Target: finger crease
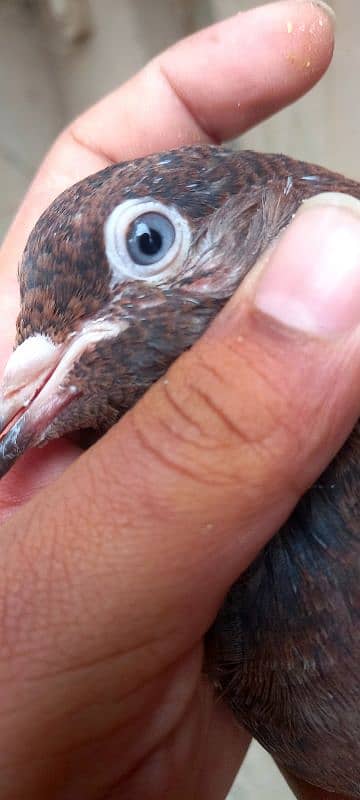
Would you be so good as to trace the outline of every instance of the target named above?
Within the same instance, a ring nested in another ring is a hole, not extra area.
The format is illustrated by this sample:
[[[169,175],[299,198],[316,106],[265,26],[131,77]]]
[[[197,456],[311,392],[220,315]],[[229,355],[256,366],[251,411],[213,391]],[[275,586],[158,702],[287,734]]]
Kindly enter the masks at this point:
[[[167,455],[158,447],[154,446],[147,435],[136,426],[134,426],[134,429],[139,441],[145,452],[149,453],[156,458],[161,465],[172,472],[175,472],[181,476],[196,482],[198,484],[208,486],[213,486],[213,476],[207,478],[198,474],[188,466]]]
[[[161,75],[164,79],[173,94],[180,103],[195,125],[206,138],[213,144],[217,145],[221,144],[221,139],[214,134],[204,123],[196,113],[189,103],[170,77],[165,68],[159,61],[158,66]]]
[[[114,159],[109,156],[102,148],[90,142],[85,140],[76,130],[74,125],[69,127],[67,131],[73,143],[77,146],[84,150],[88,153],[102,159],[104,159],[108,162],[104,166],[104,167],[113,165],[115,163]]]
[[[201,434],[203,433],[200,426],[189,413],[187,413],[183,402],[183,404],[178,403],[174,396],[173,392],[168,384],[164,384],[164,392],[171,408],[173,409],[180,418],[184,420],[192,426]]]

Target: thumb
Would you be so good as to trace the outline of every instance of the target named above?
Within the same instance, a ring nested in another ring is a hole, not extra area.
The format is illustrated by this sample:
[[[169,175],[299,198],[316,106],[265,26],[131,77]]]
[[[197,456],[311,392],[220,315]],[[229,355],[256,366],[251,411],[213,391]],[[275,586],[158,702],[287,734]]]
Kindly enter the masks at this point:
[[[0,544],[0,589],[2,640],[12,659],[21,658],[21,670],[12,669],[12,675],[20,674],[29,693],[33,688],[23,679],[38,669],[38,657],[63,679],[50,689],[45,678],[36,688],[36,709],[41,712],[40,692],[44,694],[47,719],[65,705],[71,721],[73,708],[85,707],[93,688],[104,684],[96,671],[106,668],[107,694],[132,693],[195,646],[210,624],[227,589],[290,514],[297,501],[334,456],[354,426],[359,415],[360,343],[360,202],[342,195],[323,195],[305,203],[288,229],[250,276],[204,336],[107,435],[69,467],[57,481],[34,498],[3,526]],[[91,662],[91,679],[80,680]]]
[[[131,640],[140,626],[159,637],[173,621],[188,621],[177,630],[187,645],[207,628],[228,586],[233,582],[288,517],[298,500],[331,460],[353,428],[359,416],[360,338],[360,202],[345,195],[324,194],[305,202],[289,228],[245,282],[207,332],[112,430],[65,471],[58,481],[39,494],[4,526],[0,547],[13,540],[13,527],[27,531],[21,547],[41,547],[39,559],[53,558],[66,565],[66,573],[89,603],[80,631],[93,622],[90,607],[95,603],[97,616],[109,636],[107,615],[115,614],[117,632],[122,618]],[[74,596],[61,612],[74,620]],[[102,609],[99,597],[108,598]]]

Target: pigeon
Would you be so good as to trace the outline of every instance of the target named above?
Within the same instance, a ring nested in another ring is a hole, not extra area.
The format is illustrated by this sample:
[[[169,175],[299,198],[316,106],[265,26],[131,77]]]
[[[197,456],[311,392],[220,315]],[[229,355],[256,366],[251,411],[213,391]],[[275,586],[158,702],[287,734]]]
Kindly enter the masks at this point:
[[[110,166],[69,188],[43,213],[27,241],[19,271],[21,305],[17,325],[15,348],[5,368],[0,399],[0,476],[4,475],[28,448],[41,446],[55,437],[74,435],[82,437],[84,448],[111,427],[203,332],[273,240],[285,229],[304,199],[325,191],[345,192],[360,198],[360,184],[319,167],[276,154],[264,154],[198,145]],[[320,788],[360,799],[360,423],[335,459],[298,505],[291,517],[230,590],[206,639],[206,672],[239,721],[271,754],[283,769]]]

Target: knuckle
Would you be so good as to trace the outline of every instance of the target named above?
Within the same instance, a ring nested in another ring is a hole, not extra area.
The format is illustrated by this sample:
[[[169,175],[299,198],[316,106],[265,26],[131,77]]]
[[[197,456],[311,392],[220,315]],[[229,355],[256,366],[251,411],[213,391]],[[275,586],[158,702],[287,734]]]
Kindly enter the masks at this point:
[[[266,462],[279,456],[279,451],[285,447],[297,450],[299,443],[297,424],[290,422],[296,414],[291,409],[291,401],[286,390],[282,391],[276,380],[272,379],[269,365],[258,366],[256,359],[235,351],[225,343],[208,343],[203,341],[180,358],[157,387],[159,402],[151,403],[150,411],[152,419],[150,425],[147,413],[143,415],[140,407],[136,417],[136,429],[143,447],[165,466],[202,483],[227,485],[238,483],[245,464],[260,459]]]

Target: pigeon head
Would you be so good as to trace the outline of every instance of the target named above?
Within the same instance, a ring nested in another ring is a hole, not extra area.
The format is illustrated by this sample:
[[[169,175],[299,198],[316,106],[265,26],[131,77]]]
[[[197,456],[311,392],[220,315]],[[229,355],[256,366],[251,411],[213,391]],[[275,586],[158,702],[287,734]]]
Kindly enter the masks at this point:
[[[211,146],[188,148],[109,167],[65,191],[40,218],[28,240],[19,271],[21,308],[17,323],[16,347],[5,368],[0,402],[0,474],[4,474],[24,449],[42,444],[52,438],[84,429],[102,432],[112,425],[167,368],[178,355],[195,341],[274,236],[288,222],[301,199],[298,189],[287,192],[288,174],[269,181],[266,167],[255,175],[251,154],[234,152]]]

